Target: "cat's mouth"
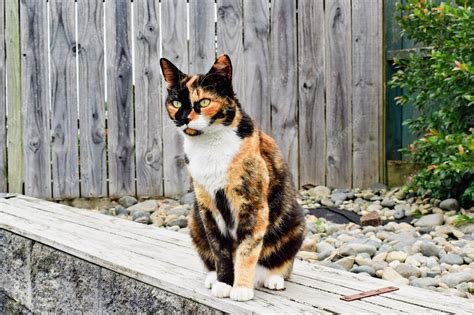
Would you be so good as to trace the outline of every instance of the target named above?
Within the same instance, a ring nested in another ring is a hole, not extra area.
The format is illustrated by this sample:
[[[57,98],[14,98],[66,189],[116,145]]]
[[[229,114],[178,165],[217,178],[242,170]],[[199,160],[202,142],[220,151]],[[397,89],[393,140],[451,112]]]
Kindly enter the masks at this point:
[[[190,136],[196,136],[202,134],[202,131],[188,127],[183,130],[184,133]]]

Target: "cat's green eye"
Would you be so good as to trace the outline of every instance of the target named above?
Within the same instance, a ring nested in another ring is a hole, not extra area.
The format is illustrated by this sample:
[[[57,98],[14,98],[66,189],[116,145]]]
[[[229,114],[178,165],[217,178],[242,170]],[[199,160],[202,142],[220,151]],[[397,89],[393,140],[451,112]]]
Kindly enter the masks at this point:
[[[172,102],[173,106],[176,108],[180,108],[182,106],[181,102],[175,100],[175,101]]]
[[[202,99],[199,103],[199,104],[201,107],[205,107],[209,105],[210,104],[210,100],[208,99]]]

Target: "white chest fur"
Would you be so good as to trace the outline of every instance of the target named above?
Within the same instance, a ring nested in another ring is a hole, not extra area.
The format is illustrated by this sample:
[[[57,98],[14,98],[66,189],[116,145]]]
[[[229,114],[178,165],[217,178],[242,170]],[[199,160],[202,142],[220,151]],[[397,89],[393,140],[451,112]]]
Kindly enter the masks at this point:
[[[184,137],[184,150],[189,160],[189,170],[193,180],[205,188],[210,195],[214,198],[217,191],[225,187],[227,182],[227,175],[228,169],[232,160],[240,150],[241,139],[237,135],[234,129],[220,125],[209,127],[202,135],[193,137],[187,136]]]

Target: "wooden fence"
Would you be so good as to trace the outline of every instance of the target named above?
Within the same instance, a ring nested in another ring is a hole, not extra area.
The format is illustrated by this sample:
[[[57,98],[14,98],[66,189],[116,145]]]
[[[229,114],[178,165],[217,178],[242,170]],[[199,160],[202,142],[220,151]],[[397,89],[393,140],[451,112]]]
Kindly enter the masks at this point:
[[[166,115],[162,104],[165,93],[158,60],[163,55],[188,73],[205,73],[218,53],[230,54],[234,67],[234,83],[236,92],[244,107],[263,129],[278,140],[297,184],[325,184],[337,187],[366,186],[382,179],[384,164],[383,133],[383,5],[382,0],[146,0],[76,0],[8,0],[0,2],[0,169],[0,191],[18,192],[45,198],[138,195],[176,195],[189,189],[180,139]]]

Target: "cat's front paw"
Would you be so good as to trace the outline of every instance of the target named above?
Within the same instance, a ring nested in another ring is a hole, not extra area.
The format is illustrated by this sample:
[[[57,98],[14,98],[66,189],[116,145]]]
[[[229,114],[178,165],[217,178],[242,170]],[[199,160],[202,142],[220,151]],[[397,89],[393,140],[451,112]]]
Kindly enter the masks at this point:
[[[264,283],[264,287],[274,290],[284,290],[285,288],[284,279],[282,276],[278,275],[272,275],[265,279]]]
[[[254,290],[253,288],[241,287],[233,287],[230,293],[230,297],[232,300],[239,301],[246,301],[251,300],[254,296]]]
[[[217,281],[212,285],[212,291],[213,296],[221,298],[229,297],[231,292],[232,286],[229,285],[223,282]]]
[[[208,273],[205,280],[204,284],[206,288],[211,289],[213,285],[217,280],[217,275],[216,271],[210,271],[212,272],[208,272]]]

